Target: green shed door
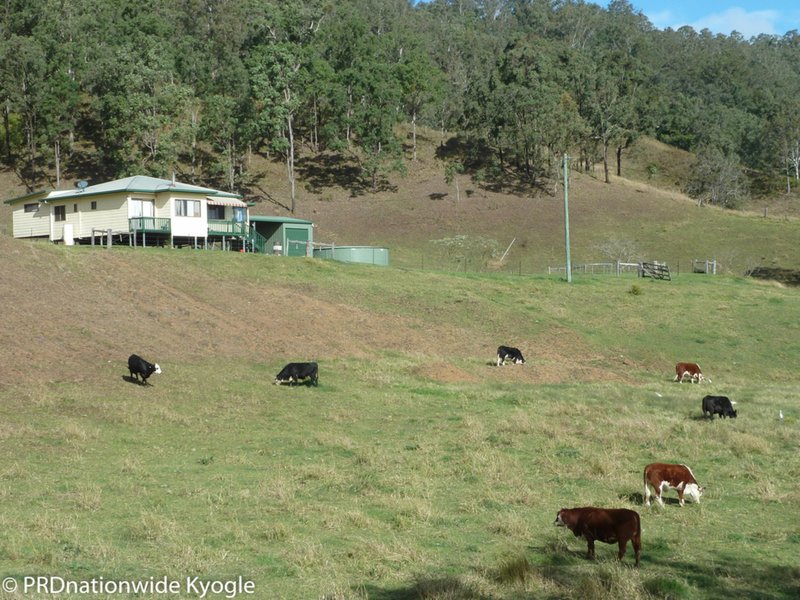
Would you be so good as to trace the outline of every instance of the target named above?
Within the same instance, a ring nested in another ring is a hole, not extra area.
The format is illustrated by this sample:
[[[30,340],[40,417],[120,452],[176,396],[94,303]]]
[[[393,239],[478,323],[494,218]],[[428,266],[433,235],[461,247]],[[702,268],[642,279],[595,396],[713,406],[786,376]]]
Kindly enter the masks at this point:
[[[286,227],[285,230],[286,236],[287,250],[286,254],[289,256],[306,256],[306,248],[309,234],[307,228],[296,228]]]

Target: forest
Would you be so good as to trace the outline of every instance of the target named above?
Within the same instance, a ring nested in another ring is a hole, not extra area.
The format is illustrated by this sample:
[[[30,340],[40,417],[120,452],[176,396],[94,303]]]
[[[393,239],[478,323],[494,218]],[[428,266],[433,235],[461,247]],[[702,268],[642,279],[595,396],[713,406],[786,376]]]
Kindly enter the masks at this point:
[[[658,30],[627,0],[614,0],[606,7],[575,0],[250,0],[5,0],[0,11],[0,160],[29,190],[60,186],[69,178],[111,178],[137,174],[171,177],[248,194],[257,182],[249,163],[255,153],[284,164],[294,211],[298,156],[350,161],[356,166],[367,190],[379,190],[392,172],[402,172],[416,160],[417,127],[439,132],[441,146],[454,145],[456,151],[443,154],[447,173],[468,172],[476,182],[503,179],[534,187],[558,176],[562,155],[569,153],[579,169],[602,165],[603,177],[624,173],[626,148],[646,134],[697,156],[684,190],[700,201],[733,208],[749,195],[788,192],[800,183],[800,32],[749,38],[684,28]]]

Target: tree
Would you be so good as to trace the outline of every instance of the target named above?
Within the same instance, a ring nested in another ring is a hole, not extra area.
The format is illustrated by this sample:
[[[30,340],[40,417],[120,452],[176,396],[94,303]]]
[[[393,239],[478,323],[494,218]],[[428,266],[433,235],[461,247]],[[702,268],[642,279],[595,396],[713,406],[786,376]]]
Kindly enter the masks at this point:
[[[11,119],[8,115],[13,112],[18,113],[24,138],[25,165],[17,170],[18,174],[29,191],[33,190],[39,178],[37,163],[39,142],[45,126],[42,117],[42,109],[46,85],[46,62],[44,53],[40,45],[31,37],[12,35],[4,41],[2,71],[0,78],[7,105],[6,131],[8,146],[10,142],[9,131]],[[9,159],[13,154],[8,147]]]
[[[728,208],[735,208],[750,196],[745,175],[737,158],[733,156],[726,155],[714,147],[707,147],[700,150],[691,171],[690,177],[684,190],[689,196],[698,200],[698,204],[708,203]]]
[[[464,172],[464,165],[458,161],[447,161],[445,164],[445,180],[448,185],[454,185],[456,192],[456,202],[460,204],[460,191],[458,179],[458,175]]]

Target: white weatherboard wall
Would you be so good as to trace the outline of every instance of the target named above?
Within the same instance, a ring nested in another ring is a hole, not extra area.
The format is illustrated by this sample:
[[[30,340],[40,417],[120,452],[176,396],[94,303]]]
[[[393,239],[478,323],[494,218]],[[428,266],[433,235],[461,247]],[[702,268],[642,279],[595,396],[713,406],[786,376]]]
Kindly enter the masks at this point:
[[[81,212],[80,227],[75,230],[75,237],[90,237],[93,229],[111,229],[115,231],[128,231],[126,196],[120,194],[109,197],[104,197],[100,202],[97,198],[89,197],[81,200],[79,208]],[[91,210],[91,201],[96,201],[96,210]]]
[[[47,236],[50,232],[50,207],[46,204],[39,204],[37,212],[25,212],[24,209],[25,204],[37,204],[37,201],[25,203],[21,202],[15,206],[12,212],[12,220],[13,234],[15,238]]]
[[[202,198],[194,198],[187,196],[182,197],[174,197],[170,203],[171,207],[171,215],[172,221],[171,228],[173,236],[180,236],[205,238],[208,232],[206,199]],[[177,216],[177,205],[179,200],[185,200],[198,203],[200,212],[198,216]]]

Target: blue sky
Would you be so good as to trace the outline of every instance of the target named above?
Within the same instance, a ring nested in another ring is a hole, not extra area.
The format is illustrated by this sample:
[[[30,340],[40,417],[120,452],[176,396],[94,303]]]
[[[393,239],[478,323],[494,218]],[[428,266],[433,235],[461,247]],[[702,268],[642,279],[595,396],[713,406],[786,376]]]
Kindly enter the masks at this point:
[[[641,10],[655,27],[662,29],[670,27],[674,29],[688,25],[699,31],[706,28],[713,32],[728,35],[735,30],[747,38],[761,34],[769,34],[782,35],[791,30],[800,30],[800,0],[671,0],[667,2],[660,0],[629,0],[635,8]],[[607,1],[602,4],[607,6]]]

